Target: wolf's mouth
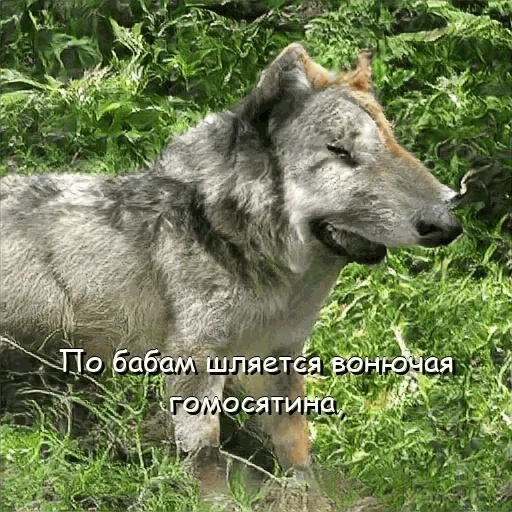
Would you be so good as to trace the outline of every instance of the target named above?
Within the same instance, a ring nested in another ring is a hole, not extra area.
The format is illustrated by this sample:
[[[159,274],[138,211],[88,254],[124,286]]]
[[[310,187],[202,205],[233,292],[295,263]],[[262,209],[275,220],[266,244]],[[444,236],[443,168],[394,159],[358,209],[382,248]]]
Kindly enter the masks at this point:
[[[336,228],[331,224],[325,221],[314,221],[311,225],[312,231],[316,238],[322,242],[330,251],[340,256],[347,258],[351,262],[356,262],[362,264],[374,264],[383,260],[387,253],[387,249],[385,245],[379,244],[371,241],[356,233],[341,229]]]

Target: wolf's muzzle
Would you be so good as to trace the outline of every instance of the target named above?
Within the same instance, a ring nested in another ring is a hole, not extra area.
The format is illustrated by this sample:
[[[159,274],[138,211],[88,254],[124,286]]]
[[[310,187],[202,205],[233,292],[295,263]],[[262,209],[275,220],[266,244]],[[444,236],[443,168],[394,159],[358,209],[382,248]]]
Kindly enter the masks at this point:
[[[443,245],[447,245],[453,241],[462,234],[463,230],[462,226],[458,219],[451,214],[447,214],[443,219],[436,222],[429,222],[428,220],[422,219],[417,222],[415,226],[419,236],[419,244],[426,247],[435,247]]]

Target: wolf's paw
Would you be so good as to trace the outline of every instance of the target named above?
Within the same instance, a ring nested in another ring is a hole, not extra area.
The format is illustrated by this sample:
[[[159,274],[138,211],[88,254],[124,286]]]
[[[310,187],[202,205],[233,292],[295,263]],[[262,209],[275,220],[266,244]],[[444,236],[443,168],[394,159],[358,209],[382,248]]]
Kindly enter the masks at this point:
[[[195,479],[199,481],[202,496],[213,493],[228,492],[227,477],[227,463],[217,447],[211,447],[204,447],[196,452],[187,454],[183,461],[183,465],[187,474]]]
[[[292,511],[303,512],[332,512],[333,508],[329,500],[323,495],[310,471],[295,471],[292,476],[282,478],[279,482],[275,481],[267,482],[265,496],[264,500],[258,504],[262,508],[256,508],[256,510],[275,512],[288,512]]]

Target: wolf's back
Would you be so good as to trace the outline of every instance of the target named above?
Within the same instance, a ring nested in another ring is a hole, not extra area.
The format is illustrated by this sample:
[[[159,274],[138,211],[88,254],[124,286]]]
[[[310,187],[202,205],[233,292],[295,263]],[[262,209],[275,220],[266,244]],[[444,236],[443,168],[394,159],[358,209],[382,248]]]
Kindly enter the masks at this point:
[[[148,271],[148,255],[132,236],[136,229],[127,228],[132,218],[125,219],[124,231],[121,224],[112,222],[112,210],[116,204],[114,198],[105,195],[109,178],[95,175],[71,174],[49,174],[36,176],[11,175],[1,179],[0,248],[0,334],[19,339],[30,339],[35,342],[53,333],[65,338],[75,333],[85,345],[88,341],[107,346],[139,338],[135,345],[142,344],[147,337],[162,336],[164,316],[161,298]]]

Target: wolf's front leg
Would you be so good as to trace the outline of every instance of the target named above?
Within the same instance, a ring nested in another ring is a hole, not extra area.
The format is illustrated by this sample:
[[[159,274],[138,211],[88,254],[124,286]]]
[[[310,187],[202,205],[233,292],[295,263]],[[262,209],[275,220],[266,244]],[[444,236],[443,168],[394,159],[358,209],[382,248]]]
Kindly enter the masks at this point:
[[[220,422],[218,414],[204,414],[200,411],[196,414],[192,414],[184,410],[183,405],[178,404],[170,416],[174,429],[174,436],[178,453],[184,459],[185,469],[207,486],[214,485],[219,478],[224,476],[221,468],[219,455],[220,433]],[[198,374],[168,376],[166,382],[169,397],[180,397],[184,399],[191,397],[195,397],[202,403],[205,398],[212,400],[216,397],[222,398],[225,376],[221,375],[209,375],[203,368],[197,367]]]
[[[298,413],[288,414],[277,414],[277,410],[273,410],[272,414],[260,416],[263,428],[270,437],[274,447],[277,458],[283,470],[293,470],[298,476],[309,479],[311,476],[309,467],[310,461],[310,446],[306,416]],[[257,399],[264,396],[274,396],[287,397],[292,401],[305,395],[305,377],[293,372],[289,374],[282,373],[275,375],[270,374],[245,376],[243,383],[246,394]]]

